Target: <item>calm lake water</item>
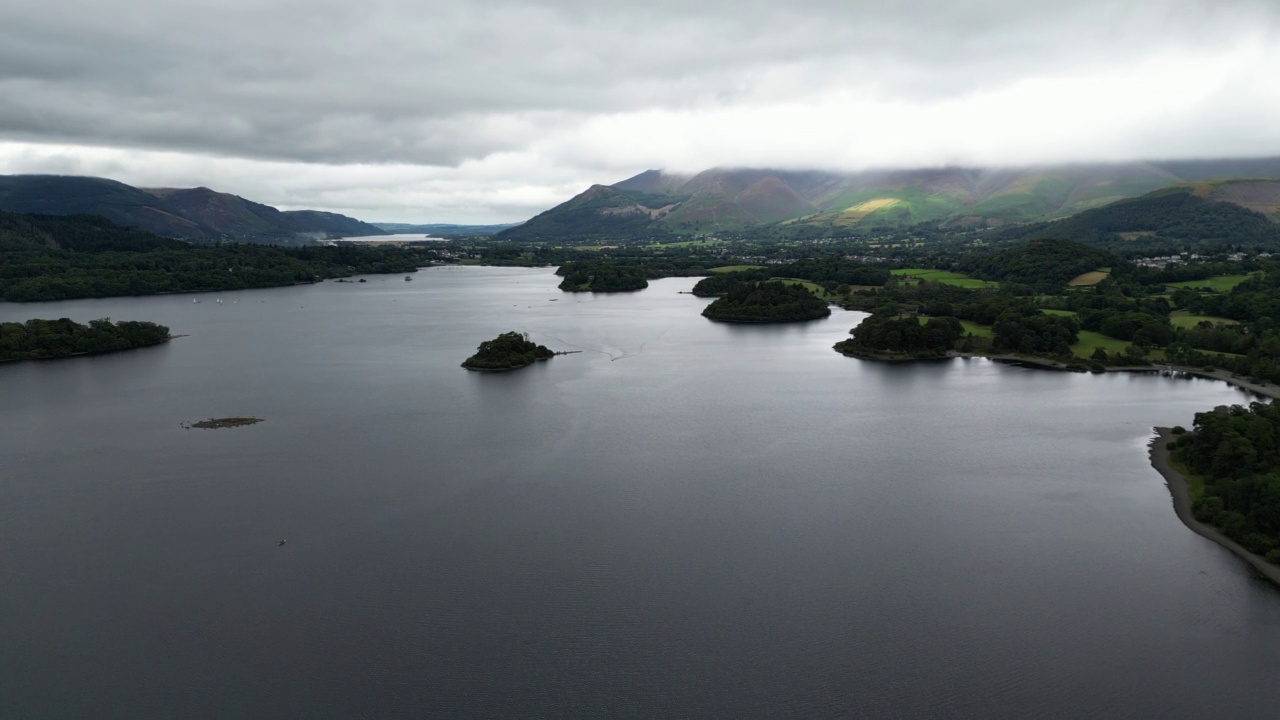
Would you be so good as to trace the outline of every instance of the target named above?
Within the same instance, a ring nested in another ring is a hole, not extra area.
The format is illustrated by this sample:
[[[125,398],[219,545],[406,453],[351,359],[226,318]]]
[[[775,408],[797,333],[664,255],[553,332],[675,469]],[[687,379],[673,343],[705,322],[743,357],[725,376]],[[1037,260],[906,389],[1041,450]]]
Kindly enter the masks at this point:
[[[0,321],[41,317],[157,320],[190,337],[133,353],[0,367],[0,718],[319,718],[528,717],[1275,718],[1280,706],[1280,595],[1231,555],[1181,526],[1146,452],[1153,425],[1190,424],[1195,412],[1250,398],[1218,382],[1120,374],[1097,376],[1029,370],[978,360],[891,366],[846,359],[830,350],[863,315],[838,310],[827,320],[785,327],[719,325],[703,319],[689,279],[660,280],[638,294],[561,294],[551,270],[453,267],[400,276],[274,290],[0,306]],[[516,329],[557,350],[584,350],[511,374],[472,374],[458,367],[480,341]],[[180,423],[242,413],[267,419],[247,429],[185,430]]]

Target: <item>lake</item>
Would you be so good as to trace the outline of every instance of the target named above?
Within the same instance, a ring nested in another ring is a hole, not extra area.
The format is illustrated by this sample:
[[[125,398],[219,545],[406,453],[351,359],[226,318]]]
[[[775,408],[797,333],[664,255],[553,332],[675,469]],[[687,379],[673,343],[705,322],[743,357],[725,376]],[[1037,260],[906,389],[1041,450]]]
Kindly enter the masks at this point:
[[[436,237],[423,233],[395,233],[391,234],[366,236],[357,236],[340,238],[340,241],[347,242],[372,242],[376,243],[399,242],[422,242],[431,241],[448,242],[445,238]]]
[[[1274,717],[1280,701],[1280,594],[1233,556],[1182,526],[1146,453],[1153,425],[1191,425],[1195,413],[1251,397],[1220,382],[1131,374],[1088,375],[1025,369],[979,359],[896,365],[859,362],[830,350],[864,315],[836,309],[828,319],[790,326],[723,325],[702,318],[688,278],[657,280],[638,294],[563,294],[551,269],[443,267],[403,276],[255,291],[0,306],[0,321],[64,317],[154,320],[185,336],[162,346],[113,355],[0,367],[0,718],[899,717],[903,718]],[[458,366],[481,342],[514,329],[556,350],[582,350],[510,374],[471,374]],[[182,424],[227,415],[257,415],[266,421],[244,429],[188,430]]]

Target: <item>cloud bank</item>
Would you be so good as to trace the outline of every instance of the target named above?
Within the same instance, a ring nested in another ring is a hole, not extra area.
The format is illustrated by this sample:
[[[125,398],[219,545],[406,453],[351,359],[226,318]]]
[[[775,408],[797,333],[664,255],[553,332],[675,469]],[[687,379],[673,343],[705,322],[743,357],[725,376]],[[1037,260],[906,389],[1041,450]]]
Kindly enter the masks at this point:
[[[480,222],[519,221],[597,182],[612,182],[653,166],[689,172],[720,165],[840,169],[951,164],[1012,165],[1055,162],[1280,154],[1280,6],[1268,1],[941,2],[679,2],[660,0],[619,8],[582,0],[527,2],[272,0],[51,0],[41,3],[0,2],[0,172],[52,172],[103,175],[141,186],[206,185],[287,208],[313,207],[385,221]]]

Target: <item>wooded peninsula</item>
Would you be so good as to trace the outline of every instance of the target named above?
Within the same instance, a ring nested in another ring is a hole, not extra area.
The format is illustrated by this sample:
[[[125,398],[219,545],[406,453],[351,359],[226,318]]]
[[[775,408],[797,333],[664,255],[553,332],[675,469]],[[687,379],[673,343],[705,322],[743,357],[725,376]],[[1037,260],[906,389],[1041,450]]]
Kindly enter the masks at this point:
[[[710,319],[726,322],[753,323],[776,323],[805,321],[830,316],[829,303],[818,298],[805,287],[777,281],[743,281],[729,286],[719,298],[703,309],[702,315]]]
[[[23,323],[12,322],[0,323],[0,361],[36,360],[115,352],[159,344],[170,339],[169,327],[149,322],[127,321],[113,323],[108,319],[94,320],[85,325],[63,318],[56,320],[31,319]]]
[[[1174,469],[1181,472],[1190,496],[1192,515],[1196,521],[1211,525],[1247,551],[1280,569],[1280,408],[1276,404],[1255,402],[1247,406],[1222,407],[1196,414],[1193,429],[1173,428],[1169,449]]]

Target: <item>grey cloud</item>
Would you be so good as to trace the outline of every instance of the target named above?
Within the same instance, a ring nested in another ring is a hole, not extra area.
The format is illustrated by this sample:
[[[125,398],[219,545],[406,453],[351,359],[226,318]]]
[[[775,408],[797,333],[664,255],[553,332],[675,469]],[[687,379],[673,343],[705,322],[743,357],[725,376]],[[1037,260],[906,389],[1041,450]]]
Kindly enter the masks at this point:
[[[649,108],[681,109],[788,100],[844,87],[909,99],[958,96],[1034,73],[1106,64],[1165,43],[1225,42],[1238,14],[1250,17],[1252,27],[1275,26],[1276,8],[1256,2],[1089,2],[1044,4],[995,0],[981,3],[725,2],[691,3],[662,0],[623,7],[576,0],[521,2],[248,2],[244,0],[111,3],[57,0],[0,6],[0,136],[30,140],[96,143],[308,162],[404,162],[445,165],[524,147],[541,132],[578,123],[593,115]]]
[[[524,219],[596,182],[617,180],[651,166],[696,171],[713,163],[840,169],[890,164],[1023,163],[1280,152],[1280,95],[1260,68],[1280,61],[1280,7],[1272,0],[1083,0],[1072,2],[913,0],[874,3],[833,0],[658,0],[620,5],[593,1],[351,0],[0,0],[0,172],[74,172],[112,176],[137,185],[208,185],[285,207],[318,207],[381,220],[482,222]]]

